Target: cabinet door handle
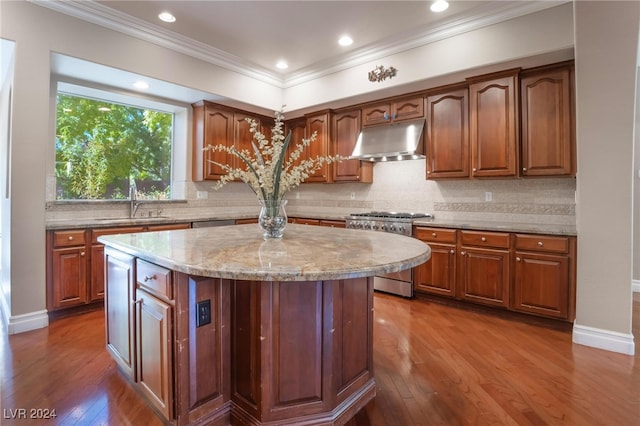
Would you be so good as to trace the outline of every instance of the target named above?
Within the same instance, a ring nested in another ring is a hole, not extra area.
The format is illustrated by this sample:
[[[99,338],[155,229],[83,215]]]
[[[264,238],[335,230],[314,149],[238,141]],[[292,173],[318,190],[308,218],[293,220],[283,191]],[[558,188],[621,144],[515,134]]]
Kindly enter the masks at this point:
[[[482,236],[484,237],[481,237],[481,241],[484,242],[486,242],[486,237]]]
[[[526,172],[527,170],[526,166],[525,168],[524,166],[522,169],[523,172]]]
[[[80,256],[85,256],[85,252],[83,250],[81,253],[80,251]]]
[[[70,241],[74,240],[73,239],[73,236],[69,236],[68,239]]]
[[[462,255],[460,256],[465,256],[466,254],[465,250],[464,252],[463,250],[460,254]]]
[[[540,247],[543,247],[543,243],[544,242],[540,241],[538,243],[537,241],[537,245]]]
[[[521,258],[520,257],[516,257],[516,261],[519,262],[521,261]]]
[[[450,252],[450,254],[455,254],[455,250],[451,249]]]
[[[437,237],[437,233],[433,232],[435,233],[432,233],[432,237],[435,238]]]
[[[134,304],[139,305],[143,303],[143,299],[141,298],[137,300],[134,303]]]
[[[472,170],[474,172],[478,171],[476,170],[478,169],[474,167]]]
[[[156,275],[155,274],[153,275],[148,276],[150,275],[148,275],[144,277],[144,282],[148,282],[148,281],[156,279]]]

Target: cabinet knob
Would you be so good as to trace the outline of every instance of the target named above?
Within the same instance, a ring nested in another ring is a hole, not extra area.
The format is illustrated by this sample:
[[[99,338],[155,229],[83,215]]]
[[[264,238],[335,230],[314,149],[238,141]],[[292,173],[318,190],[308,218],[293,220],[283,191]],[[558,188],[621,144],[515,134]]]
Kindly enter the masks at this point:
[[[155,274],[153,275],[148,276],[150,275],[148,275],[144,277],[144,282],[148,282],[148,281],[156,279],[156,275]]]
[[[481,241],[484,242],[486,242],[486,237],[482,236],[484,237],[481,237]]]
[[[527,170],[526,166],[525,168],[524,166],[522,169],[523,172],[526,172]]]
[[[81,253],[80,251],[80,256],[85,256],[85,252],[83,250]]]
[[[519,262],[521,261],[521,258],[520,257],[516,257],[516,261]]]
[[[465,256],[466,254],[465,250],[464,252],[463,250],[460,254],[462,255],[460,256]]]
[[[474,171],[472,172],[476,172],[477,170],[478,169],[474,167],[472,170]]]
[[[450,254],[454,254],[455,252],[455,250],[451,249],[450,252]]]
[[[73,239],[73,236],[69,236],[68,239],[70,241],[74,240]]]
[[[543,243],[542,241],[538,241],[537,244],[539,247],[543,247]]]
[[[137,304],[141,304],[143,303],[143,299],[141,298],[137,300],[133,303]]]
[[[437,233],[433,232],[435,233],[432,233],[432,237],[436,238],[437,237]]]

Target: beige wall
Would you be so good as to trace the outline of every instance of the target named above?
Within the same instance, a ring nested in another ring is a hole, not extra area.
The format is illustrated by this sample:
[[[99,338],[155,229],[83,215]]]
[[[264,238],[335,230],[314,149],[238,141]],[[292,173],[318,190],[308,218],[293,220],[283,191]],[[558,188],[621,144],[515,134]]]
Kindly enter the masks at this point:
[[[633,251],[634,255],[633,266],[634,291],[640,292],[640,84],[638,84],[636,89],[635,114],[636,119],[635,124],[634,157],[634,171],[633,188],[634,198],[633,213],[633,230],[634,238]],[[638,67],[637,82],[640,81],[640,51],[639,53],[639,62]]]
[[[576,324],[574,328],[574,341],[589,343],[603,330],[619,333],[615,345],[633,352],[633,338],[631,334],[632,226],[633,138],[635,116],[634,112],[636,88],[638,37],[640,26],[640,2],[574,2],[575,29],[578,163],[579,171],[577,183],[578,275]]]

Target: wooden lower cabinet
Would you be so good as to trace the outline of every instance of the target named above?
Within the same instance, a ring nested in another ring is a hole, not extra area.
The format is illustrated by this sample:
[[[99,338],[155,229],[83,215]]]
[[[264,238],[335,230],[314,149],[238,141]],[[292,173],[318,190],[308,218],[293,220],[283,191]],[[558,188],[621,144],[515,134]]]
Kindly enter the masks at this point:
[[[427,227],[415,227],[414,236],[427,243],[433,249],[430,260],[414,269],[414,289],[417,294],[423,293],[441,296],[565,321],[573,321],[575,316],[576,250],[576,237],[477,231]]]
[[[544,236],[536,236],[517,234],[515,238],[516,249],[514,263],[514,290],[512,300],[512,308],[519,311],[563,319],[574,317],[575,281],[575,259],[576,245],[575,239],[566,237]]]
[[[90,270],[89,293],[89,301],[94,302],[104,299],[104,246],[97,241],[98,236],[126,233],[144,232],[145,228],[141,226],[137,227],[124,227],[108,228],[89,230],[91,237],[90,257],[89,264]]]
[[[435,294],[451,297],[455,297],[456,293],[457,264],[456,247],[456,231],[439,228],[416,228],[415,237],[428,244],[431,249],[431,256],[428,261],[414,269],[414,291]]]
[[[305,218],[297,217],[289,218],[289,222],[299,224],[319,226],[338,227],[344,228],[346,225],[345,221],[337,220],[319,219]]]
[[[183,229],[189,228],[191,223],[180,223],[178,224],[168,224],[113,227],[106,228],[59,230],[47,232],[47,310],[53,312],[65,310],[63,309],[98,306],[104,298],[104,277],[105,271],[104,246],[97,241],[98,237],[104,235]]]
[[[48,293],[48,306],[52,309],[59,309],[71,307],[87,303],[88,298],[87,291],[87,265],[86,230],[51,231],[47,236],[47,245],[49,252],[47,267],[47,274],[48,280],[51,284]]]
[[[508,307],[509,299],[509,250],[503,250],[462,246],[460,254],[460,284],[459,295],[461,299],[494,306]]]
[[[118,366],[130,380],[136,380],[135,345],[135,261],[134,257],[114,250],[106,249],[104,258],[107,282],[117,283],[117,285],[107,286],[105,292],[106,348]]]
[[[169,419],[173,418],[173,365],[172,356],[173,352],[172,335],[172,308],[170,304],[154,297],[140,288],[136,290],[136,338],[137,382],[142,393],[146,395],[151,403],[165,418]]]

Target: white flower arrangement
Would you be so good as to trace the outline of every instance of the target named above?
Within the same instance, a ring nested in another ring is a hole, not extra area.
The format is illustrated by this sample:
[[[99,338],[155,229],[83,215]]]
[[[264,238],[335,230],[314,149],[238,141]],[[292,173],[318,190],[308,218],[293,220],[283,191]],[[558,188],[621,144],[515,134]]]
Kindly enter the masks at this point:
[[[298,161],[306,148],[317,139],[317,131],[308,138],[303,138],[295,147],[286,158],[291,139],[291,130],[285,138],[284,131],[284,117],[283,110],[275,111],[275,120],[270,141],[258,129],[259,123],[250,118],[245,119],[250,123],[250,131],[253,135],[253,154],[247,150],[240,151],[233,147],[222,145],[208,145],[204,150],[224,152],[234,155],[242,160],[246,168],[233,168],[228,165],[209,160],[223,169],[227,174],[221,177],[215,187],[217,190],[229,182],[238,179],[246,183],[266,206],[275,208],[283,200],[286,193],[299,185],[326,163],[338,162],[347,158],[342,156],[322,156]]]

